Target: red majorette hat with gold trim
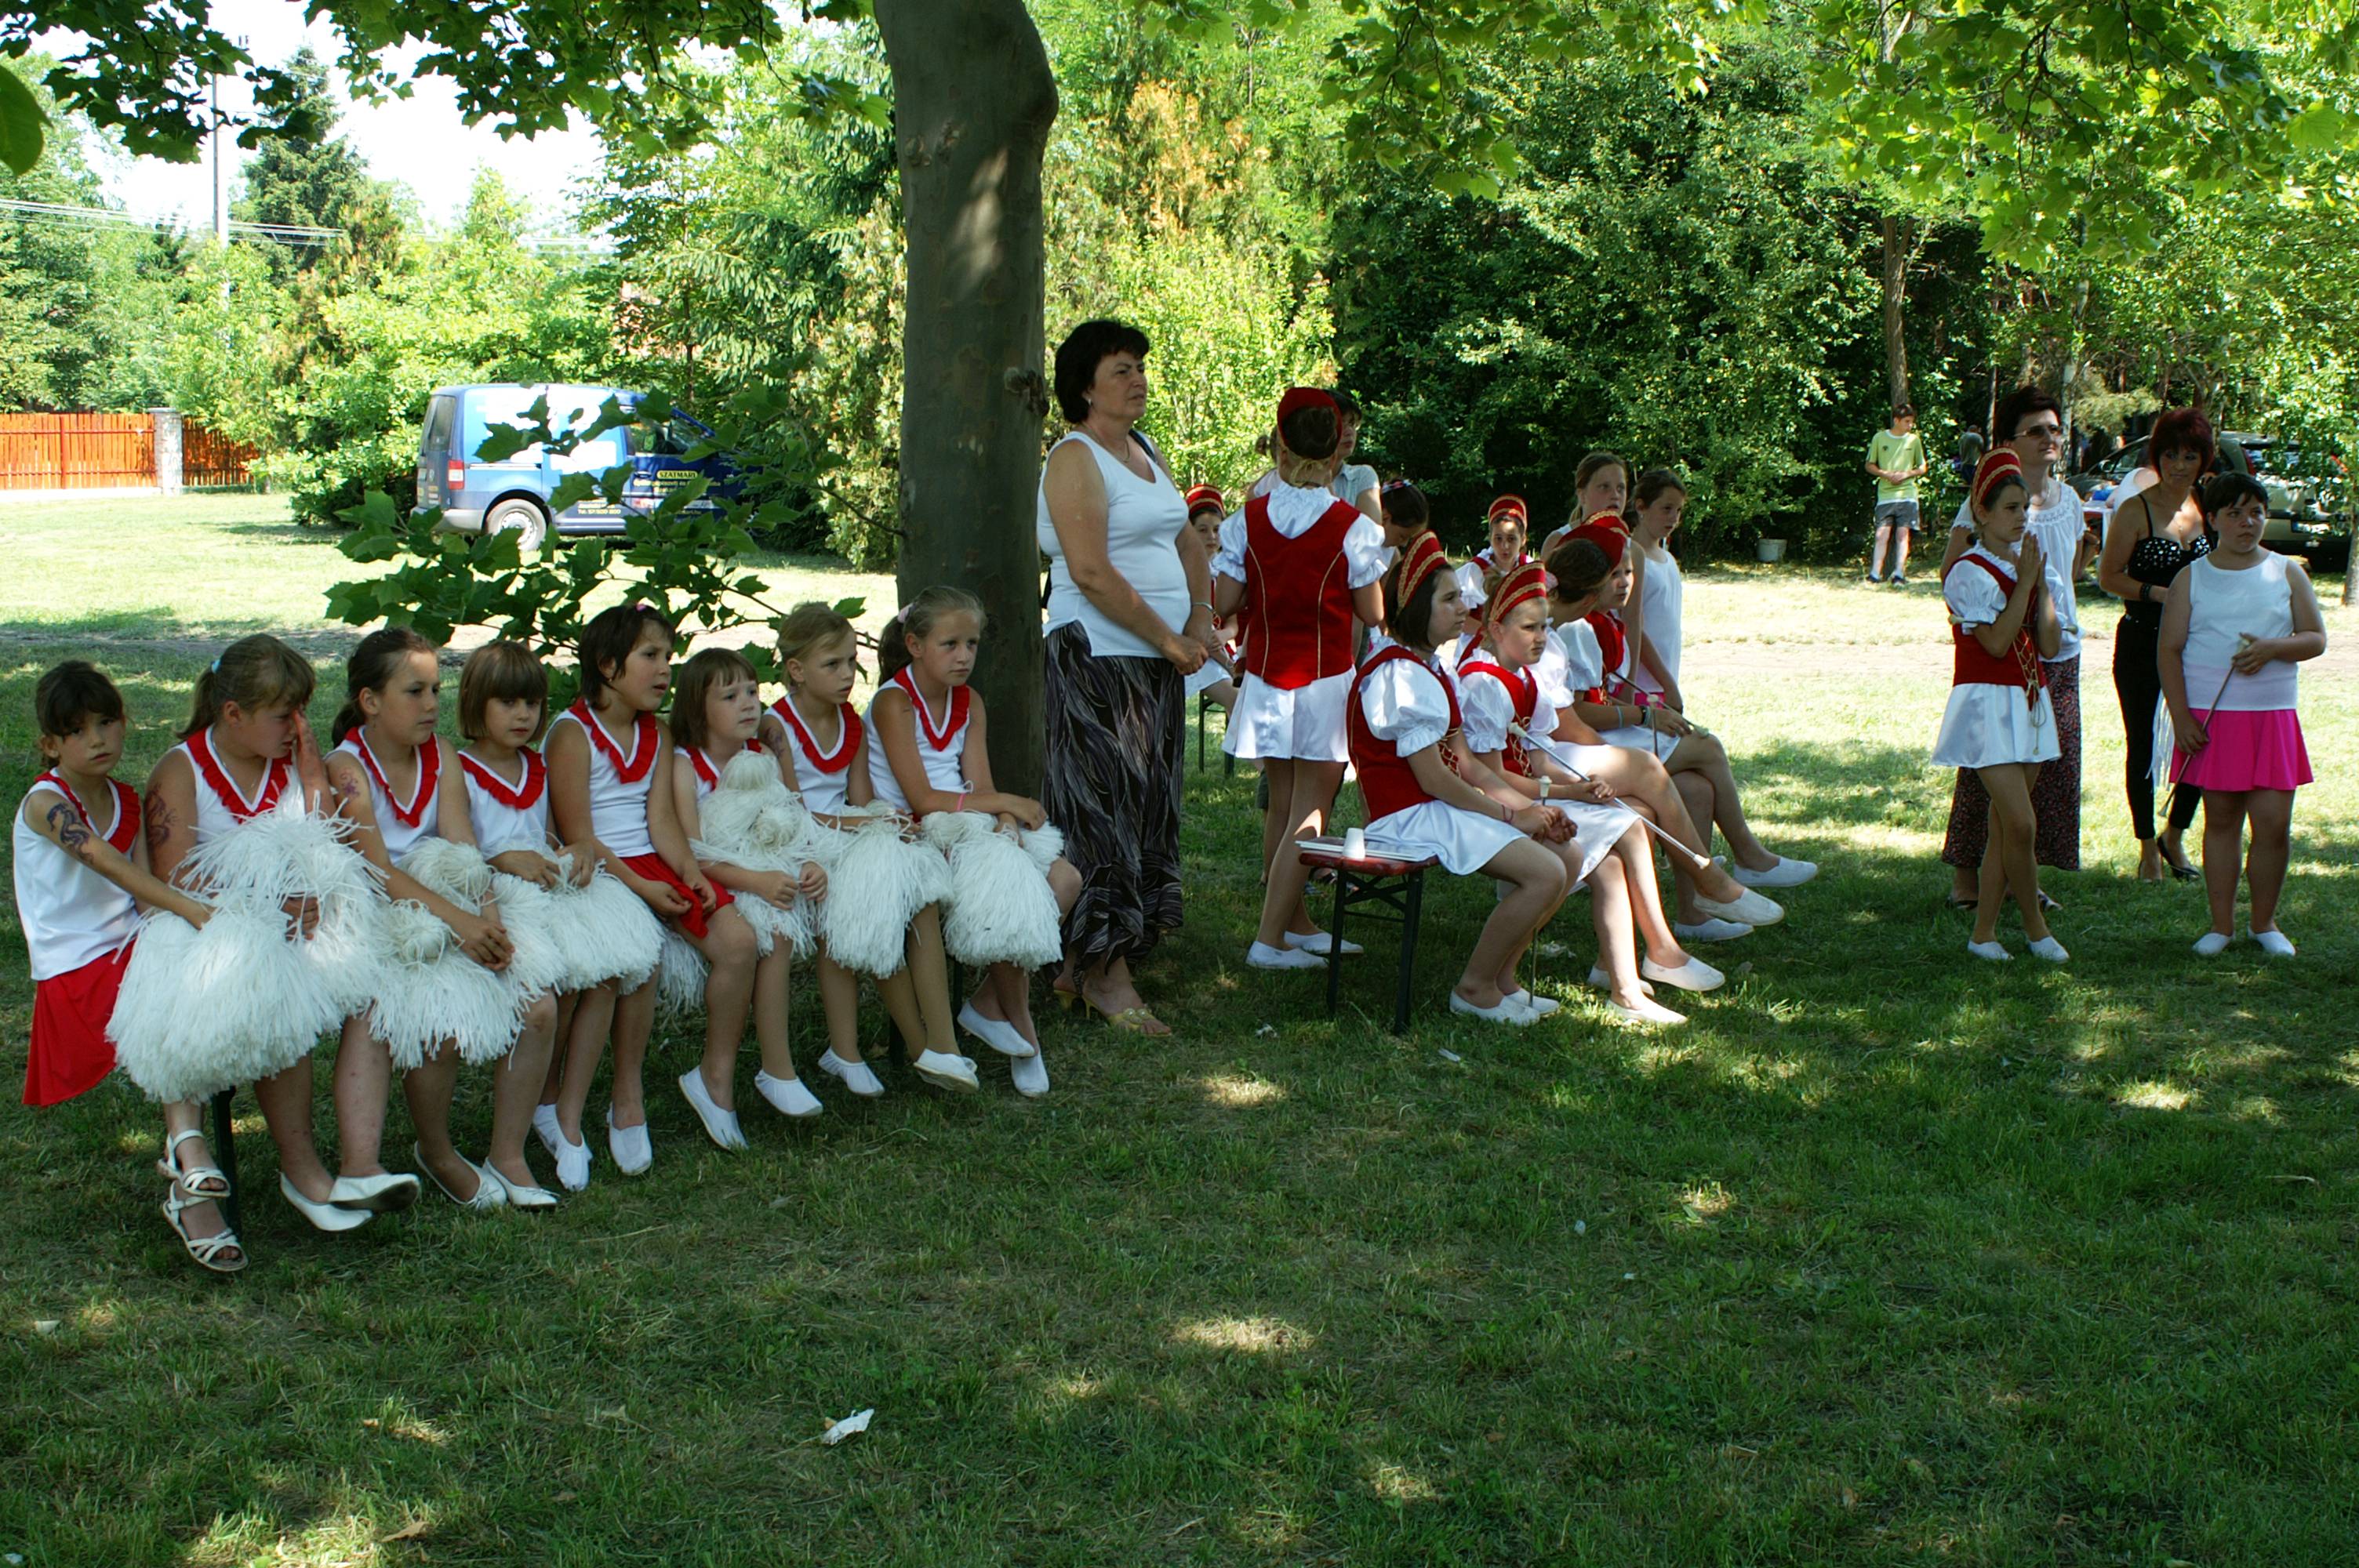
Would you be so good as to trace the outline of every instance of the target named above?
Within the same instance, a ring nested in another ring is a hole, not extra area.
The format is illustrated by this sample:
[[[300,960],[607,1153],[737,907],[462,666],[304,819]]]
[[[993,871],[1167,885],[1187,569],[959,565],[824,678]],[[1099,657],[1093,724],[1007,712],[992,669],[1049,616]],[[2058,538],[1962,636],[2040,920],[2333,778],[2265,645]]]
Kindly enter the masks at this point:
[[[1192,517],[1197,512],[1209,508],[1225,514],[1228,510],[1221,491],[1210,483],[1201,483],[1190,489],[1185,494],[1185,503],[1189,514]]]
[[[1486,630],[1502,624],[1507,615],[1523,603],[1537,600],[1545,601],[1549,585],[1549,574],[1540,563],[1533,560],[1514,568],[1500,581],[1495,591],[1483,608]]]

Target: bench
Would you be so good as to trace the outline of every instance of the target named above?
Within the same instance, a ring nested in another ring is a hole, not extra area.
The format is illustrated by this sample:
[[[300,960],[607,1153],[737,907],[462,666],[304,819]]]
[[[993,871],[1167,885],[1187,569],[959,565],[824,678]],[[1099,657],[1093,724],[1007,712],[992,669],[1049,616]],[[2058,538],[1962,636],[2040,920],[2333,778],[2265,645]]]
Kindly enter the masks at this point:
[[[1358,907],[1366,918],[1400,925],[1402,933],[1398,951],[1393,1033],[1404,1033],[1408,1025],[1421,912],[1424,872],[1440,863],[1436,859],[1397,860],[1374,855],[1346,856],[1339,846],[1332,849],[1309,847],[1300,849],[1300,862],[1315,871],[1332,871],[1334,893],[1327,965],[1326,1011],[1331,1018],[1337,1011],[1347,912]]]

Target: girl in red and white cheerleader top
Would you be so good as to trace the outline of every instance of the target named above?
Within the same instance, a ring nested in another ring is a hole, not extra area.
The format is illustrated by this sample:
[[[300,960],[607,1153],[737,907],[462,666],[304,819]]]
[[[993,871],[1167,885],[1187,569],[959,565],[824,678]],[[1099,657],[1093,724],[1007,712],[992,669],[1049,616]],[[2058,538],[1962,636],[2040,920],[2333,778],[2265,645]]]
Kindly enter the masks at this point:
[[[94,1087],[115,1065],[106,1031],[145,906],[168,910],[201,928],[211,913],[208,906],[155,876],[150,869],[137,793],[110,776],[123,752],[127,718],[120,692],[102,672],[79,659],[47,671],[37,684],[34,702],[45,766],[20,805],[12,835],[14,891],[36,988],[23,1102],[30,1106],[55,1105]],[[205,1149],[196,1101],[167,1103],[161,1172],[170,1184],[164,1213],[196,1261],[217,1272],[243,1268],[245,1256],[212,1204],[230,1189]]]
[[[1487,601],[1489,580],[1502,571],[1510,570],[1533,559],[1525,547],[1528,539],[1528,510],[1523,497],[1506,493],[1495,498],[1486,512],[1487,546],[1457,569],[1456,575],[1468,615],[1473,618]]]
[[[603,868],[686,935],[701,939],[732,897],[705,878],[679,827],[670,792],[672,749],[655,716],[669,687],[675,629],[660,611],[642,602],[603,611],[583,628],[580,646],[581,697],[551,724],[545,749],[553,822],[562,840],[593,849]],[[617,998],[612,1016],[613,1065],[606,1120],[610,1151],[624,1174],[639,1174],[653,1162],[644,1100],[644,1064],[658,1000],[653,977]],[[581,1123],[604,1043],[576,1018],[535,1121],[558,1161],[560,1179],[571,1189],[587,1183],[590,1159]]]
[[[996,789],[992,773],[984,700],[969,687],[984,622],[981,603],[962,589],[937,586],[923,590],[904,606],[880,637],[880,668],[886,678],[869,708],[868,730],[886,764],[872,774],[878,800],[920,820],[926,838],[947,855],[952,883],[944,909],[943,943],[962,963],[986,965],[985,981],[960,1009],[958,1024],[1010,1060],[1014,1086],[1029,1098],[1047,1092],[1048,1078],[1030,1011],[1031,971],[1061,957],[1060,923],[1082,892],[1079,872],[1059,854],[1062,842],[1038,801]],[[970,849],[957,847],[961,837],[975,838]]]
[[[440,650],[409,627],[392,626],[364,636],[347,662],[347,699],[337,716],[327,765],[356,827],[355,841],[384,873],[391,899],[386,975],[364,1014],[345,1022],[346,1059],[362,1061],[361,1047],[372,1040],[383,1054],[371,1066],[398,1068],[417,1138],[412,1155],[439,1191],[462,1208],[553,1207],[557,1197],[540,1186],[526,1161],[526,1142],[552,1048],[558,1015],[551,965],[526,976],[475,839],[468,794],[456,750],[436,733],[440,711]],[[457,1151],[449,1113],[462,1065],[495,1065],[491,1137],[480,1164]],[[347,1130],[341,1153],[348,1177],[381,1172],[375,1128]]]
[[[1359,624],[1376,625],[1383,612],[1376,585],[1386,568],[1380,527],[1327,490],[1340,438],[1341,415],[1328,393],[1294,387],[1279,401],[1276,428],[1277,483],[1224,523],[1213,564],[1215,615],[1242,612],[1251,627],[1236,702],[1223,745],[1231,755],[1262,760],[1269,792],[1262,844],[1266,887],[1258,929],[1245,961],[1259,968],[1317,968],[1330,940],[1311,921],[1303,897],[1309,873],[1293,847],[1297,838],[1320,832],[1341,784],[1347,758],[1344,709],[1353,677]]]
[[[1506,884],[1452,992],[1451,1011],[1494,1022],[1526,1026],[1557,1010],[1552,1001],[1534,997],[1516,978],[1521,957],[1574,885],[1574,862],[1583,852],[1564,813],[1523,795],[1464,750],[1460,701],[1433,651],[1457,636],[1464,621],[1458,587],[1437,541],[1419,535],[1385,581],[1385,608],[1394,641],[1361,667],[1347,710],[1350,748],[1369,818],[1365,832],[1370,855],[1415,860],[1431,856],[1455,875],[1485,874]],[[1678,1020],[1640,996],[1634,1014]]]
[[[779,784],[776,763],[756,737],[763,716],[756,670],[736,649],[714,648],[697,653],[682,665],[675,687],[669,729],[677,751],[671,782],[675,814],[708,879],[736,895],[734,904],[716,916],[704,938],[690,942],[707,962],[701,988],[707,1023],[705,1057],[679,1079],[682,1093],[722,1148],[744,1148],[746,1143],[734,1107],[734,1064],[749,1008],[756,1033],[761,1064],[755,1079],[757,1093],[781,1114],[797,1119],[819,1114],[825,1108],[797,1075],[788,1034],[788,989],[796,947],[810,943],[810,906],[825,893],[826,875],[819,865],[793,852],[793,868],[767,863],[732,838],[721,844],[702,808],[731,781],[729,806],[737,806],[747,784],[769,792],[805,827],[804,813]]]
[[[2060,964],[2069,955],[2049,930],[2040,904],[2035,849],[2036,815],[2030,792],[2040,764],[2060,757],[2060,748],[2042,660],[2059,646],[2059,622],[2043,587],[2039,541],[2026,533],[2028,494],[2019,460],[2010,449],[1998,447],[1982,460],[1969,500],[1980,541],[1952,562],[1942,577],[1953,644],[1953,684],[1931,758],[1936,766],[1976,769],[1992,800],[1992,831],[1981,869],[1974,929],[1967,949],[1977,957],[2003,961],[2012,957],[1995,936],[1999,914],[2008,896],[2016,900],[2033,954]]]
[[[860,896],[828,900],[821,905],[818,980],[831,1039],[817,1065],[862,1098],[881,1097],[886,1087],[860,1053],[857,1011],[859,974],[870,974],[912,1061],[928,1081],[960,1093],[980,1087],[972,1061],[958,1054],[939,899],[948,885],[947,868],[929,848],[904,838],[902,821],[878,804],[871,777],[871,729],[848,700],[857,680],[858,637],[853,623],[832,606],[809,601],[794,607],[780,624],[777,649],[788,688],[764,718],[759,738],[777,757],[780,774],[822,827],[836,831],[832,844],[821,834],[817,847],[837,861],[829,870],[834,886],[859,886]]]

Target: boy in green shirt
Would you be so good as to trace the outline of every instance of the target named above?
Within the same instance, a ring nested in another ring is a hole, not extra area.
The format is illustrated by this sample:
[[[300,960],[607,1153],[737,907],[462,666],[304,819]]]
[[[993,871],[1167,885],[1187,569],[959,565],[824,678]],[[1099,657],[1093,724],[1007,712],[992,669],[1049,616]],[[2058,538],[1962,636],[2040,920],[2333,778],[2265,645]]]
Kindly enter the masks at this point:
[[[1888,428],[1871,438],[1864,467],[1878,481],[1867,579],[1871,584],[1884,581],[1881,566],[1889,544],[1892,561],[1891,581],[1897,586],[1907,586],[1906,568],[1911,532],[1919,525],[1918,480],[1928,471],[1921,439],[1917,434],[1914,406],[1904,402],[1894,408]]]

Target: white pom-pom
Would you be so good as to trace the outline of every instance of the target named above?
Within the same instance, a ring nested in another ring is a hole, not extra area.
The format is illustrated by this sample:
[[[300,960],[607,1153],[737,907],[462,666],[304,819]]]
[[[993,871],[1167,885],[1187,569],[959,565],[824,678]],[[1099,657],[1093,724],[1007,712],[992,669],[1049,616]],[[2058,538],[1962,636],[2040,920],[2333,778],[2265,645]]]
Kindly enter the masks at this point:
[[[947,847],[952,886],[944,918],[944,942],[951,954],[964,964],[980,965],[1006,962],[1033,968],[1057,960],[1061,954],[1060,917],[1053,893],[1033,855],[1015,837],[997,830],[993,819],[980,813],[936,813],[925,819],[928,838]]]
[[[819,930],[832,957],[847,968],[882,978],[897,972],[904,966],[906,935],[914,917],[928,905],[940,903],[950,893],[950,867],[941,853],[925,843],[906,841],[901,836],[902,825],[887,813],[870,813],[856,829],[840,836],[843,840],[830,867],[831,891],[820,912]]]
[[[709,968],[703,957],[679,931],[667,925],[663,928],[658,975],[657,1017],[667,1022],[676,1022],[703,1011]]]

